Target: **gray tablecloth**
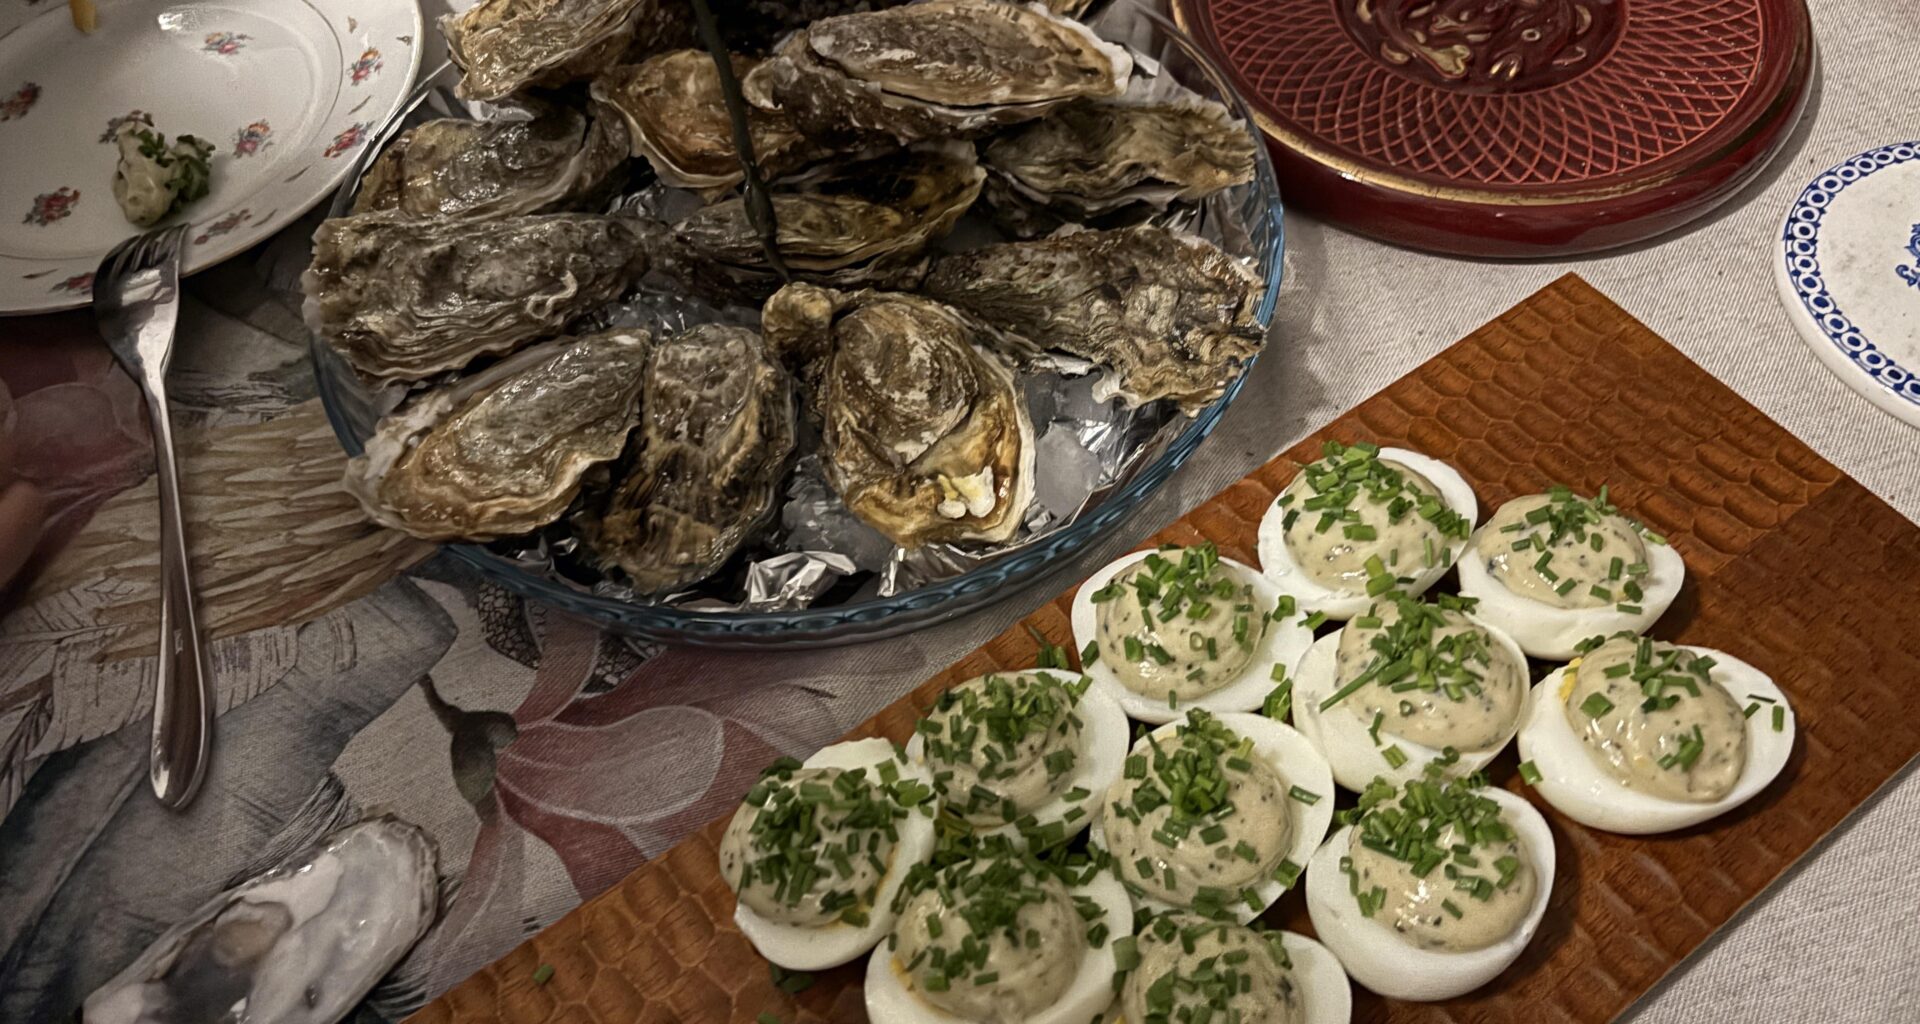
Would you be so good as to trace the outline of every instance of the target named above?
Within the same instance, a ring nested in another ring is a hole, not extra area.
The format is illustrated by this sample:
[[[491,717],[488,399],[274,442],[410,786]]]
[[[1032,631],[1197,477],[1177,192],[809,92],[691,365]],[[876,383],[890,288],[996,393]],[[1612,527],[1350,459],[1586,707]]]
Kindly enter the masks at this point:
[[[594,633],[434,563],[394,579],[425,550],[368,534],[336,487],[340,456],[316,407],[291,287],[307,256],[301,228],[190,283],[173,383],[184,443],[198,563],[215,566],[219,742],[208,786],[187,816],[165,814],[144,794],[145,711],[150,704],[154,511],[139,399],[77,315],[5,322],[0,368],[27,471],[54,495],[60,513],[36,581],[0,624],[0,1020],[54,1019],[208,895],[340,822],[377,808],[422,824],[438,841],[451,898],[437,927],[375,993],[363,1020],[404,1014],[724,810],[775,753],[805,756],[1009,624],[1071,578],[1126,548],[1564,271],[1578,272],[1909,517],[1920,516],[1920,434],[1872,408],[1818,366],[1788,325],[1773,292],[1774,242],[1787,203],[1813,174],[1859,150],[1920,135],[1912,94],[1920,69],[1912,3],[1820,0],[1814,13],[1825,64],[1808,116],[1768,174],[1710,220],[1636,250],[1570,263],[1474,263],[1403,252],[1289,215],[1287,277],[1273,343],[1215,437],[1121,534],[1049,583],[976,614],[910,636],[827,653],[730,655],[671,652]],[[1705,1014],[1752,1021],[1920,1022],[1920,844],[1912,843],[1920,786],[1908,772],[1630,1016],[1640,1024],[1695,1021]]]

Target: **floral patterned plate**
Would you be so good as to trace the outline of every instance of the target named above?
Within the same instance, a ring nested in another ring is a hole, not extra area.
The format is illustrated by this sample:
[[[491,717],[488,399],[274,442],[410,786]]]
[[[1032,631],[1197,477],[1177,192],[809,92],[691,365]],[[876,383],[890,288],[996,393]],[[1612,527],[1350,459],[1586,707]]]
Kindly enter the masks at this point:
[[[187,132],[215,143],[212,193],[184,211],[191,224],[185,261],[188,273],[212,265],[268,237],[329,195],[349,169],[355,154],[400,106],[419,67],[422,16],[415,0],[101,0],[96,32],[77,32],[61,0],[17,0],[0,6],[0,314],[43,312],[88,304],[93,271],[102,255],[137,229],[124,219],[110,191],[117,152],[111,140],[114,127],[127,117],[148,119],[170,138]]]

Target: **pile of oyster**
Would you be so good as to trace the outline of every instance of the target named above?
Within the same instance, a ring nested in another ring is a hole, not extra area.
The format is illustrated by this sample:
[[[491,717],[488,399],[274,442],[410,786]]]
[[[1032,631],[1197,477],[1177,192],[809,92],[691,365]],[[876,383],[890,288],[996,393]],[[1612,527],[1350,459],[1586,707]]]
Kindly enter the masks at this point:
[[[688,5],[678,0],[485,0],[444,23],[464,97],[488,116],[420,122],[391,141],[365,172],[351,214],[324,222],[304,281],[308,324],[366,381],[394,399],[345,481],[377,522],[425,539],[476,542],[588,589],[638,599],[765,610],[847,598],[862,584],[887,594],[951,574],[1059,528],[1233,382],[1263,342],[1252,261],[1189,230],[1199,219],[1233,218],[1256,165],[1251,134],[1225,107],[1187,90],[1149,58],[1107,41],[1072,16],[1085,4],[931,0],[896,6],[817,0],[776,35],[751,0],[717,0],[742,118],[731,116],[720,64],[694,44]],[[749,191],[738,138],[745,137],[766,189]],[[1238,223],[1212,236],[1245,238]]]

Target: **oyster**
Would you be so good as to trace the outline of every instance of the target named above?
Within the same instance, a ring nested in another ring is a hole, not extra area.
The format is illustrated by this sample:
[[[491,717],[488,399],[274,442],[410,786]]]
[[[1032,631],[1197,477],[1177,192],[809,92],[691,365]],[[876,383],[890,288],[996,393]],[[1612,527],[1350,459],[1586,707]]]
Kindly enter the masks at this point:
[[[305,321],[363,374],[378,381],[413,380],[461,367],[479,355],[507,352],[533,339],[559,332],[569,320],[618,296],[649,267],[648,252],[660,226],[632,218],[578,214],[552,214],[474,221],[412,220],[390,211],[328,220],[316,231],[313,262],[303,278]]]
[[[795,282],[771,296],[762,313],[768,344],[801,374],[823,424],[823,451],[828,478],[851,511],[902,548],[935,542],[1009,540],[1019,528],[1033,495],[1034,431],[1009,363],[989,347],[991,331],[961,312],[920,296],[870,291],[846,293]]]
[[[618,458],[634,425],[650,336],[638,331],[612,331],[575,338],[561,338],[522,351],[471,376],[429,392],[382,420],[361,455],[350,460],[343,483],[375,522],[426,540],[485,540],[528,532],[557,519],[572,501],[588,468]]]
[[[356,214],[395,210],[409,217],[487,218],[586,206],[608,192],[615,172],[624,165],[629,145],[624,121],[610,108],[603,107],[594,118],[574,108],[534,100],[526,105],[525,118],[484,122],[450,118],[428,121],[399,136],[368,169],[352,212]]]
[[[684,49],[658,55],[636,65],[622,65],[606,71],[592,83],[592,96],[624,114],[634,155],[647,159],[661,180],[671,186],[716,193],[741,183],[743,175],[713,58],[703,50]],[[765,175],[778,176],[808,161],[812,150],[783,114],[754,107],[747,112],[755,157]],[[736,55],[732,60],[736,76],[745,76],[758,62]]]
[[[835,271],[878,259],[912,256],[946,234],[977,198],[986,174],[978,165],[972,145],[947,141],[840,166],[786,184],[772,194],[781,256],[797,272]],[[764,273],[768,271],[759,237],[748,218],[744,199],[734,198],[699,209],[676,227],[676,235],[691,250],[718,263]]]
[[[1194,200],[1253,179],[1255,156],[1251,135],[1222,105],[1193,96],[1185,100],[1165,102],[1078,102],[1065,105],[1042,119],[1015,127],[986,144],[981,155],[986,166],[1024,196],[1082,219],[1137,201],[1163,207],[1175,200]]]
[[[743,91],[756,106],[786,112],[807,136],[838,143],[886,135],[901,143],[975,134],[998,125],[1033,119],[1070,99],[1120,96],[1132,72],[1133,60],[1123,48],[1104,42],[1084,26],[1036,4],[1021,5],[994,0],[929,0],[904,6],[821,19],[791,36],[743,82]]]
[[[658,343],[648,359],[641,401],[642,421],[632,443],[637,455],[600,514],[582,519],[587,543],[603,564],[624,570],[641,593],[663,595],[678,591],[715,573],[771,517],[784,471],[795,446],[796,416],[791,377],[769,354],[759,334],[743,326],[702,325]]]
[[[166,1024],[178,1021],[244,1021],[253,1024],[331,1024],[344,1018],[426,932],[437,909],[437,854],[422,830],[391,818],[375,818],[338,830],[298,857],[214,898],[186,919],[168,929],[130,965],[86,998],[81,1016],[90,1024]]]
[[[1061,351],[1091,361],[1107,371],[1094,395],[1101,399],[1118,396],[1130,405],[1170,398],[1191,415],[1220,395],[1259,348],[1264,334],[1255,314],[1263,288],[1250,270],[1203,238],[1156,227],[1144,226],[1105,231],[1082,231],[1029,242],[1010,242],[937,258],[922,287],[928,295],[967,312],[1037,349]]]
[[[444,16],[441,23],[452,59],[465,73],[456,91],[465,99],[498,100],[530,85],[553,86],[596,74],[638,50],[643,53],[686,45],[692,40],[690,7],[678,0],[482,0],[462,13]]]

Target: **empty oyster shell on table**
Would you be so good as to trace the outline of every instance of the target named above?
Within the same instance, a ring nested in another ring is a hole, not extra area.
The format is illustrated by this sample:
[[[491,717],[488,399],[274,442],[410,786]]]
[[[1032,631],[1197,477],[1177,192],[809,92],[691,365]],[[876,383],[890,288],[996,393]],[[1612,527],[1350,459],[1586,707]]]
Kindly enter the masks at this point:
[[[1120,96],[1132,74],[1133,60],[1125,49],[1100,39],[1091,30],[1040,5],[987,0],[928,0],[903,6],[820,19],[791,36],[741,84],[753,105],[785,112],[808,137],[843,142],[883,135],[903,144],[928,139],[975,135],[999,125],[1033,119],[1070,99]]]
[[[446,118],[427,121],[400,135],[368,168],[352,212],[356,214],[393,210],[408,217],[484,218],[583,208],[609,196],[629,155],[626,124],[616,111],[603,107],[592,117],[577,108],[530,99],[511,117],[487,121]]]
[[[687,588],[718,571],[770,519],[796,441],[797,421],[791,376],[772,358],[758,333],[745,327],[708,323],[658,342],[647,361],[641,399],[642,421],[631,442],[636,455],[600,510],[581,519],[587,546],[603,567],[622,569],[640,594],[665,595]]]
[[[569,321],[617,297],[650,267],[649,251],[663,240],[662,226],[636,218],[579,214],[551,214],[480,220],[414,220],[391,211],[326,220],[316,232],[312,263],[302,278],[305,322],[363,375],[377,381],[416,380],[463,367],[478,356],[508,352],[530,341],[560,332]]]
[[[1130,406],[1170,398],[1191,415],[1220,396],[1260,348],[1262,333],[1256,314],[1262,291],[1259,279],[1242,263],[1199,236],[1148,226],[1066,233],[1035,241],[1002,243],[936,258],[923,286],[926,294],[972,315],[1025,345],[1014,350],[1031,358],[1039,350],[1062,352],[1090,361],[1106,371],[1094,395],[1103,399],[1118,396]]]
[[[1033,497],[1034,431],[1009,363],[991,348],[991,331],[961,312],[921,296],[873,291],[846,293],[797,282],[772,295],[763,311],[763,329],[773,350],[799,371],[823,425],[823,450],[828,479],[851,512],[901,547],[910,549],[934,542],[1002,542],[1014,536]]]
[[[630,134],[633,155],[646,159],[666,185],[714,194],[735,186],[744,178],[721,88],[720,77],[711,55],[702,50],[682,49],[654,56],[639,64],[613,67],[596,78],[591,88],[592,96],[623,114]],[[815,153],[782,112],[749,108],[748,122],[755,158],[764,174],[774,178],[806,163]],[[759,62],[737,55],[731,58],[736,77],[745,77]]]
[[[392,818],[375,818],[338,830],[305,853],[218,896],[164,932],[126,968],[86,998],[81,1017],[89,1024],[167,1024],[188,1021],[243,1021],[258,1024],[333,1024],[345,1017],[427,931],[437,911],[437,853],[421,829]]]
[[[559,518],[577,494],[588,469],[619,457],[638,418],[637,404],[651,339],[645,331],[617,330],[574,338],[561,338],[520,351],[478,373],[423,394],[380,421],[362,454],[349,461],[343,484],[375,522],[423,539],[481,541],[530,532]]]
[[[440,22],[452,60],[465,72],[456,92],[465,99],[498,100],[529,86],[555,86],[591,76],[621,61],[688,44],[692,40],[690,6],[681,0],[483,0],[461,13],[445,15]]]

